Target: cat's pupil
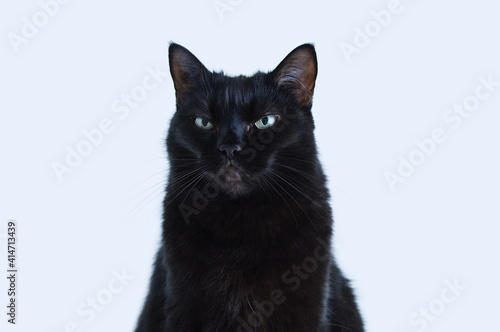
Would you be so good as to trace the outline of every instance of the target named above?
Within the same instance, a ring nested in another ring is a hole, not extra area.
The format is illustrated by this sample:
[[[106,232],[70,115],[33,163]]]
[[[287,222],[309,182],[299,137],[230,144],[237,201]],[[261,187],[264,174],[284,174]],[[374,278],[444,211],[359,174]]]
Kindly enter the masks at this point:
[[[202,124],[205,128],[208,124],[208,121],[204,119],[202,120]]]
[[[261,120],[263,125],[266,125],[267,124],[269,120],[268,121],[268,117],[265,117]]]

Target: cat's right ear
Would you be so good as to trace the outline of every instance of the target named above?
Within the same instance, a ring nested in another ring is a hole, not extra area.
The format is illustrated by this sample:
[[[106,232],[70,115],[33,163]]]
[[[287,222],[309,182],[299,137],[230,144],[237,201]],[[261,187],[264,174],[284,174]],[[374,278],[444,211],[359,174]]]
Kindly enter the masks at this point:
[[[169,58],[170,70],[173,80],[176,93],[176,98],[178,99],[198,83],[208,72],[204,65],[188,50],[182,46],[171,42],[169,49]]]
[[[298,102],[303,105],[310,107],[312,103],[318,64],[315,49],[312,44],[303,44],[292,51],[278,66],[272,73],[278,86],[282,86],[288,88],[293,94]]]

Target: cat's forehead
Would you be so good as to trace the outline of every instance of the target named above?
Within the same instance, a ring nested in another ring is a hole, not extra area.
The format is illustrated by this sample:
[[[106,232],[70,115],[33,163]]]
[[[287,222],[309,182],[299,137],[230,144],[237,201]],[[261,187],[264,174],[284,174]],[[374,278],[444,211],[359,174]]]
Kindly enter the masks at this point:
[[[270,96],[265,92],[267,91],[263,77],[259,74],[252,76],[239,76],[235,77],[225,76],[219,77],[214,83],[212,87],[212,93],[210,94],[212,105],[216,106],[219,109],[236,111],[237,110],[248,110],[268,99]]]
[[[254,95],[258,88],[259,81],[256,77],[252,76],[239,76],[233,77],[224,75],[217,80],[216,81],[216,86],[217,96],[221,99],[231,100],[236,101],[247,102],[250,97]]]

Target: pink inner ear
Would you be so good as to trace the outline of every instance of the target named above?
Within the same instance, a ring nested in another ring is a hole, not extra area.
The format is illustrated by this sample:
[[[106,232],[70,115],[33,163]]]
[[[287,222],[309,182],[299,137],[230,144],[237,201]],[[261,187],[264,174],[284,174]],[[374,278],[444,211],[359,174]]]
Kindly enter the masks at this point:
[[[181,93],[181,92],[194,84],[190,80],[187,71],[191,69],[184,64],[178,59],[174,58],[171,63],[171,71],[175,89],[177,94]]]
[[[312,98],[314,91],[315,83],[317,72],[315,56],[307,50],[300,50],[286,58],[278,70],[278,76],[276,78],[278,85],[283,85],[291,87],[298,102],[304,105],[309,106],[312,102]]]
[[[199,60],[187,49],[177,44],[172,44],[169,49],[169,57],[170,69],[174,84],[177,99],[180,99],[182,95],[192,87],[196,85],[197,81],[202,77],[207,70]]]
[[[306,68],[304,68],[300,76],[300,80],[302,84],[302,89],[297,91],[296,92],[296,96],[302,104],[307,105],[312,104],[312,99],[314,92],[315,83],[316,75],[316,68],[315,64],[310,60],[307,64]]]
[[[316,76],[316,68],[315,64],[311,61],[310,60],[307,64],[307,68],[304,69],[301,75],[300,79],[304,85],[305,90],[312,94],[314,89]]]

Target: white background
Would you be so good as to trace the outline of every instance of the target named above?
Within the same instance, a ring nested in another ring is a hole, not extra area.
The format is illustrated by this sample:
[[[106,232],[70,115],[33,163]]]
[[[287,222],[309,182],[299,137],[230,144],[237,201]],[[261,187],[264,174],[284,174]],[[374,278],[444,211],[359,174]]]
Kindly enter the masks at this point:
[[[481,75],[500,82],[499,5],[492,0],[458,1],[401,0],[402,11],[348,63],[340,48],[342,42],[353,44],[356,26],[362,29],[374,19],[369,13],[387,8],[389,1],[232,1],[234,9],[219,17],[211,1],[73,1],[60,7],[59,12],[16,52],[8,37],[10,33],[22,34],[23,17],[31,19],[41,8],[37,0],[2,1],[0,7],[0,113],[0,222],[0,267],[6,271],[6,230],[8,218],[18,220],[18,257],[19,271],[18,324],[14,327],[6,323],[7,283],[3,276],[0,283],[1,331],[64,331],[68,323],[75,322],[82,331],[132,331],[147,290],[151,264],[160,238],[162,188],[166,170],[164,137],[175,106],[173,86],[169,76],[124,120],[111,110],[111,103],[141,84],[148,66],[168,71],[167,52],[169,40],[182,44],[199,57],[208,68],[236,75],[271,70],[295,47],[306,42],[315,42],[320,63],[313,109],[322,161],[329,177],[335,215],[335,251],[342,269],[353,280],[368,332],[417,332],[422,325],[412,326],[409,317],[431,304],[438,313],[423,331],[497,331],[500,293],[498,260],[500,164],[499,151],[500,91],[498,87],[457,130],[442,119],[445,111],[474,93]],[[387,172],[397,172],[399,155],[406,158],[418,148],[413,141],[427,139],[435,128],[443,128],[448,138],[393,192],[383,176]],[[114,130],[60,182],[52,169],[54,162],[64,163],[68,146],[74,148],[85,138],[81,131],[95,129],[104,117],[113,121]],[[113,269],[135,277],[87,322],[76,310],[90,298],[106,295],[108,284],[113,281]],[[468,287],[443,308],[439,303],[448,279]]]

